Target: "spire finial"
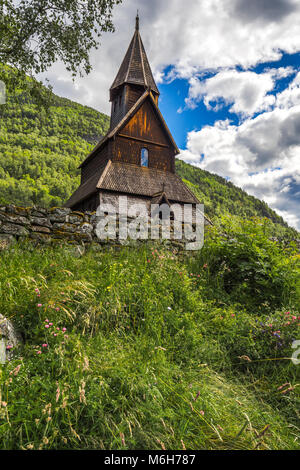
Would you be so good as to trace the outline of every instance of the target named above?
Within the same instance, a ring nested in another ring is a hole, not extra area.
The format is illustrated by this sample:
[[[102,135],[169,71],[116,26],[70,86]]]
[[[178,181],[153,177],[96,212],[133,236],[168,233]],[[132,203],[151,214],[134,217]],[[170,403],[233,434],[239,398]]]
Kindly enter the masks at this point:
[[[139,28],[139,13],[137,9],[136,24],[136,29],[138,32]]]

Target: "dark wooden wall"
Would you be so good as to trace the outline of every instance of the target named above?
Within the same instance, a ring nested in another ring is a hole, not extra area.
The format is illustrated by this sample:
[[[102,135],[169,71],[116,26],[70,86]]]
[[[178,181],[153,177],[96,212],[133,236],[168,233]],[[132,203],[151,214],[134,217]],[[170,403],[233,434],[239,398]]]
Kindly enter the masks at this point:
[[[161,122],[158,118],[149,100],[147,100],[125,126],[120,131],[116,137],[113,149],[113,159],[117,161],[122,161],[139,165],[141,164],[141,152],[142,148],[147,148],[149,153],[149,167],[156,168],[167,171],[175,172],[175,152],[162,126]]]
[[[111,148],[111,142],[107,142],[105,146],[96,153],[81,169],[81,184],[85,183],[87,180],[103,167],[105,166],[109,159]]]

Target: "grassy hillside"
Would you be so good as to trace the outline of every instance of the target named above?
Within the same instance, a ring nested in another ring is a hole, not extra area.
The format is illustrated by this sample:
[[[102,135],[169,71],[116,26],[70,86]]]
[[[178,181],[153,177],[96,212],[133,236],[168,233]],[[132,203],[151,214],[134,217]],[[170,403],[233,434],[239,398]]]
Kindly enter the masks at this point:
[[[106,133],[109,123],[108,117],[88,107],[80,105],[69,100],[52,95],[52,104],[48,111],[40,110],[21,92],[14,100],[8,97],[8,104],[0,106],[0,204],[13,203],[20,205],[30,205],[37,204],[45,207],[62,205],[77,187],[79,183],[78,166],[101,136]],[[214,220],[227,213],[249,218],[253,216],[268,217],[276,224],[275,234],[280,235],[288,233],[294,238],[297,232],[287,229],[287,223],[264,203],[246,193],[221,177],[196,168],[177,160],[177,171],[185,180],[191,189],[205,205],[207,215]]]
[[[16,245],[0,253],[0,310],[13,320],[23,333],[24,344],[14,351],[14,360],[0,368],[0,449],[300,449],[299,408],[299,367],[291,362],[293,340],[300,338],[299,279],[300,259],[297,251],[290,247],[286,249],[269,240],[271,227],[269,222],[235,222],[225,219],[227,236],[220,235],[215,227],[208,232],[204,248],[196,254],[177,254],[158,245],[96,251],[92,248],[80,257],[70,247],[34,248],[30,245]]]

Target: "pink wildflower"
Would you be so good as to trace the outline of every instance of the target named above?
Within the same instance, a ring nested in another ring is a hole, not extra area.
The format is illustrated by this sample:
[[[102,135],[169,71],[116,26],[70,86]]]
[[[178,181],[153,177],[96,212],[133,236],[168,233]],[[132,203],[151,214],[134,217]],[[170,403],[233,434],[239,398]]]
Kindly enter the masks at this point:
[[[42,307],[42,304],[37,304],[37,307]]]
[[[38,349],[37,354],[41,354],[42,352],[43,351],[39,350]]]
[[[46,323],[45,328],[49,328],[49,324],[47,324]]]
[[[49,344],[46,343],[42,344],[42,348],[43,346],[45,348],[49,346],[47,345]]]
[[[67,330],[64,326],[62,329],[63,333],[64,332]]]
[[[49,326],[53,326],[53,322],[52,324],[50,321]]]

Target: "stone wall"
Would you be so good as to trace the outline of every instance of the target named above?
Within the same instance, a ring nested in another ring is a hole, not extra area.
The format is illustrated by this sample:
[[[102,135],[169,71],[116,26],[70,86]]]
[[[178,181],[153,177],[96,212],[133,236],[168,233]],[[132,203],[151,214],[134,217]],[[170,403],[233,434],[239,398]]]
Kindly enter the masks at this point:
[[[76,245],[85,245],[94,242],[100,244],[116,244],[120,243],[125,244],[125,241],[111,240],[99,240],[95,231],[97,221],[95,212],[84,212],[72,211],[68,208],[63,208],[55,207],[50,209],[46,209],[38,207],[31,207],[25,208],[12,205],[0,207],[0,246],[4,247],[14,240],[30,239],[38,243],[58,243],[63,241]],[[187,242],[183,240],[173,240],[172,244],[183,245]]]

